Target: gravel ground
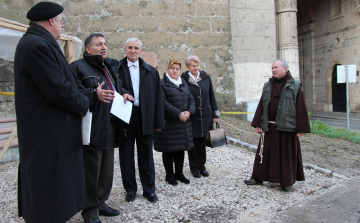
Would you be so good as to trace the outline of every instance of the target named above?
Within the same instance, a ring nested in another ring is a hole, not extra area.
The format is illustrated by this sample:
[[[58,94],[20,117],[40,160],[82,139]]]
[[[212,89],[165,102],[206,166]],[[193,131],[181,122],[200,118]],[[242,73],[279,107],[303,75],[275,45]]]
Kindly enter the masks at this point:
[[[323,194],[330,189],[334,189],[343,180],[316,172],[312,170],[305,169],[305,175],[306,181],[296,183],[289,194],[281,191],[279,186],[274,184],[266,184],[262,186],[247,186],[242,181],[251,175],[254,157],[254,153],[250,152],[244,148],[229,145],[212,149],[208,147],[208,159],[206,165],[211,177],[196,179],[191,176],[188,166],[187,155],[185,159],[184,173],[192,182],[188,185],[180,183],[176,186],[171,186],[164,181],[165,174],[160,153],[154,152],[156,175],[156,192],[160,201],[153,204],[142,197],[142,188],[139,184],[137,199],[133,202],[129,203],[124,200],[125,194],[121,181],[121,175],[117,156],[115,157],[114,184],[108,203],[111,207],[120,209],[122,215],[115,217],[100,217],[103,222],[270,222],[272,218],[295,205],[300,205],[315,196]],[[0,165],[0,222],[24,222],[17,217],[17,161]],[[79,213],[68,222],[83,222]],[[138,175],[136,181],[140,184]]]

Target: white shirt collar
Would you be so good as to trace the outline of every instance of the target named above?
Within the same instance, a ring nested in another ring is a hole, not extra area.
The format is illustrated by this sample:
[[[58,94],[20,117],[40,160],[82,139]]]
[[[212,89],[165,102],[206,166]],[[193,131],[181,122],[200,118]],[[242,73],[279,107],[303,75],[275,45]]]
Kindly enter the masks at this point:
[[[135,62],[134,63],[128,60],[127,59],[128,67],[134,66],[139,67],[139,60],[138,60]]]
[[[201,81],[200,74],[200,70],[198,73],[196,78],[194,77],[190,71],[188,72],[190,77],[193,78],[197,83],[200,79]]]

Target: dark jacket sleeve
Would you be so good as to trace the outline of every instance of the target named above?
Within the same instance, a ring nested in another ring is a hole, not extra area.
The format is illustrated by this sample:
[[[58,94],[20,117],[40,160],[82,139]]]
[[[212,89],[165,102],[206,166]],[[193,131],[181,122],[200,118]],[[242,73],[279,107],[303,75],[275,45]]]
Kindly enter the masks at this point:
[[[296,133],[307,133],[311,132],[310,126],[309,119],[305,102],[305,98],[304,93],[301,87],[299,87],[297,98],[296,114],[297,120],[296,129]]]
[[[156,97],[155,110],[154,125],[154,129],[163,129],[165,128],[164,123],[164,109],[163,98],[161,88],[160,78],[159,74],[157,70],[155,70],[156,82]]]
[[[72,68],[76,75],[76,80],[78,87],[79,91],[84,95],[89,98],[91,106],[90,104],[90,108],[91,107],[93,102],[98,101],[97,88],[87,88],[82,84],[81,80],[84,76],[83,77],[82,72],[79,68],[76,62],[74,62],[70,64],[71,68]]]
[[[195,106],[196,107],[194,98],[189,89],[189,106],[188,111],[192,114],[190,115],[194,115],[196,111],[196,110]]]
[[[260,127],[261,115],[262,117],[263,110],[262,97],[261,97],[258,104],[254,117],[251,123],[251,126],[256,127]]]
[[[56,106],[62,109],[81,115],[85,115],[89,107],[89,100],[82,94],[76,89],[73,86],[70,82],[65,79],[65,75],[62,68],[58,66],[58,62],[54,56],[52,52],[46,45],[42,44],[37,44],[32,50],[32,55],[30,59],[30,65],[29,70],[31,70],[32,79],[38,88],[42,93],[47,100]]]
[[[217,103],[216,101],[214,92],[212,82],[210,76],[208,76],[209,78],[209,97],[212,109],[212,118],[219,118],[220,116],[220,114],[218,110]]]
[[[164,107],[165,116],[170,118],[173,119],[179,119],[179,117],[181,113],[181,111],[170,103],[167,99],[167,96],[166,91],[163,85],[161,85],[162,95],[163,99]]]

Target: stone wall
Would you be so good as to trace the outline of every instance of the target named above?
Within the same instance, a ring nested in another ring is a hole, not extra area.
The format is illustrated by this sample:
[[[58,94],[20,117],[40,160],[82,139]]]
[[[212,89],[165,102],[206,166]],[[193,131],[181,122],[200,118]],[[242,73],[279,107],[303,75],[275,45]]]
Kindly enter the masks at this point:
[[[261,91],[264,83],[272,76],[271,71],[271,65],[277,54],[275,12],[275,0],[230,0],[230,12],[231,28],[233,51],[233,59],[235,75],[235,87],[236,101],[238,105],[243,102],[258,101],[261,95]]]
[[[221,110],[225,109],[233,110],[235,106],[234,75],[232,59],[230,14],[229,13],[229,0],[194,0],[190,1],[182,0],[147,0],[137,1],[131,0],[117,1],[75,0],[65,0],[61,1],[55,1],[65,8],[64,14],[66,19],[65,34],[78,37],[83,41],[91,32],[100,32],[106,35],[109,51],[109,57],[120,59],[124,56],[124,47],[126,39],[130,37],[136,37],[143,40],[143,51],[157,51],[159,65],[158,69],[161,76],[166,70],[168,61],[174,57],[184,62],[188,55],[194,54],[199,56],[201,60],[201,68],[211,75],[216,93],[217,100]],[[24,23],[28,23],[26,16],[27,11],[31,6],[40,1],[10,0],[3,0],[1,4],[0,17]],[[184,65],[182,71],[187,70]]]
[[[302,37],[301,41],[302,45],[300,52],[304,77],[303,81],[308,104],[314,103],[310,107],[319,110],[327,110],[332,111],[332,95],[331,76],[336,64],[356,64],[359,71],[360,63],[359,59],[360,49],[360,24],[359,1],[351,0],[334,1],[322,0],[318,0],[315,14],[314,23],[299,28],[299,33]],[[352,112],[360,112],[360,79],[357,75],[357,83],[350,83],[350,108]],[[334,4],[338,1],[338,5]]]

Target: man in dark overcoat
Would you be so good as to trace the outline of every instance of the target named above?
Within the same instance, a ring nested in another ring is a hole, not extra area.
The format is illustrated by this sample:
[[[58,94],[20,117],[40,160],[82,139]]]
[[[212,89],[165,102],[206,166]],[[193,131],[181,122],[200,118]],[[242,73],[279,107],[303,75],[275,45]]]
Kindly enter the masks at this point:
[[[136,139],[139,174],[143,189],[143,196],[147,198],[150,202],[156,202],[158,199],[155,193],[155,170],[153,156],[153,134],[154,130],[159,131],[164,128],[164,110],[159,73],[156,69],[148,64],[139,57],[142,50],[142,44],[140,40],[136,38],[131,38],[126,41],[125,51],[126,57],[119,61],[119,76],[125,89],[130,92],[134,99],[134,104],[131,116],[130,123],[123,128],[123,133],[124,139],[122,143],[119,147],[121,172],[123,185],[127,193],[125,199],[126,201],[130,202],[135,200],[137,189],[135,174],[134,145]]]
[[[250,179],[243,181],[248,185],[253,185],[262,184],[264,180],[273,183],[279,183],[282,191],[287,192],[291,191],[291,186],[297,181],[305,181],[303,169],[299,137],[311,131],[305,101],[305,97],[299,81],[293,79],[289,70],[287,62],[278,58],[272,65],[272,73],[273,77],[264,85],[261,98],[251,125],[256,128],[257,133],[262,134],[256,154],[252,175]]]
[[[78,86],[74,74],[56,40],[61,37],[61,30],[64,26],[62,15],[63,7],[57,4],[49,2],[39,2],[28,11],[27,18],[31,21],[30,26],[17,45],[14,62],[15,84],[15,103],[17,120],[20,162],[18,176],[18,208],[19,214],[26,222],[43,223],[49,223],[66,222],[85,206],[84,189],[84,178],[82,154],[81,117],[85,115],[89,108],[89,99],[78,91]]]
[[[118,61],[107,57],[108,48],[104,35],[98,33],[94,33],[85,38],[85,50],[83,54],[83,58],[72,63],[71,65],[74,69],[79,79],[85,88],[80,91],[90,99],[91,105],[89,111],[93,113],[90,140],[90,145],[83,145],[83,153],[85,177],[86,201],[86,205],[81,214],[84,219],[85,223],[100,223],[99,215],[108,216],[117,216],[121,212],[108,206],[105,201],[108,200],[112,188],[114,161],[115,133],[115,128],[118,118],[111,114],[110,111],[115,91],[123,95],[125,99],[134,100],[121,86],[116,67]]]

